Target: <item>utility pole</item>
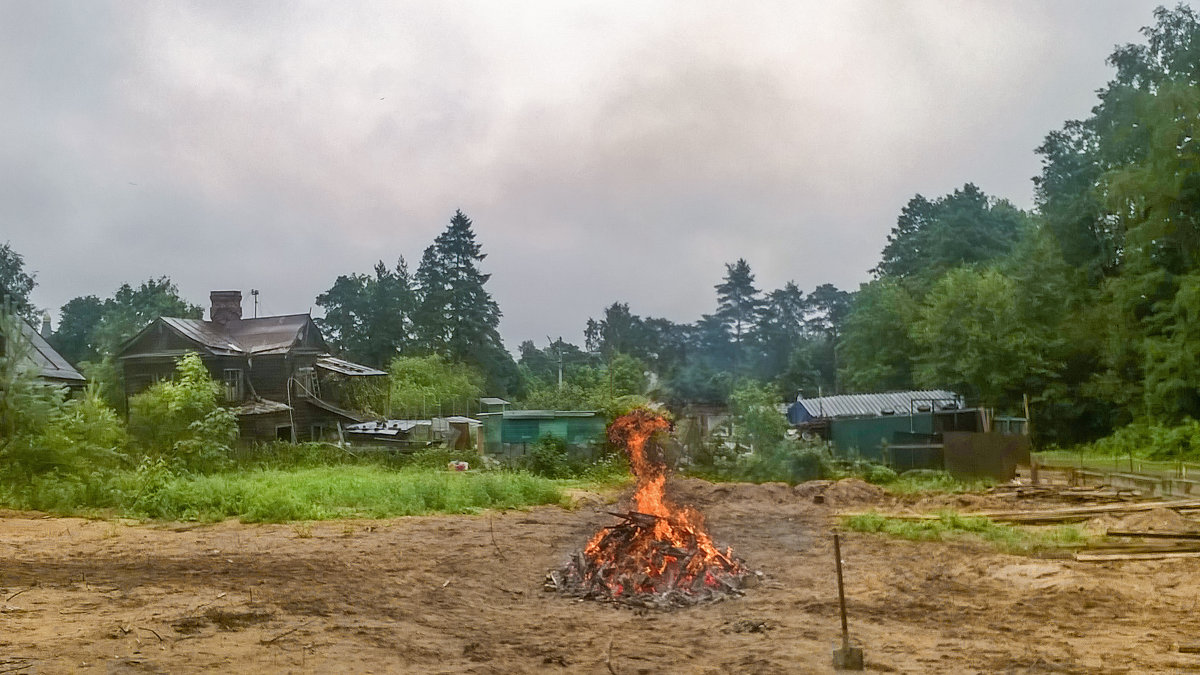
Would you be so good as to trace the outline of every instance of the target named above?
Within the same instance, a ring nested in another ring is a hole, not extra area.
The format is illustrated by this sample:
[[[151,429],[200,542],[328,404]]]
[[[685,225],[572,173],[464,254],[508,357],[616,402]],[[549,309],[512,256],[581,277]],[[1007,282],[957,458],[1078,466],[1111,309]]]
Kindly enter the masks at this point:
[[[257,318],[258,310],[259,298],[258,300],[259,293],[259,289],[251,289],[251,294],[253,298],[254,306],[254,318]]]
[[[557,342],[550,341],[549,335],[546,339],[554,346],[558,357],[558,363],[557,380],[558,390],[561,391],[563,386],[563,363],[562,340],[561,335]]]

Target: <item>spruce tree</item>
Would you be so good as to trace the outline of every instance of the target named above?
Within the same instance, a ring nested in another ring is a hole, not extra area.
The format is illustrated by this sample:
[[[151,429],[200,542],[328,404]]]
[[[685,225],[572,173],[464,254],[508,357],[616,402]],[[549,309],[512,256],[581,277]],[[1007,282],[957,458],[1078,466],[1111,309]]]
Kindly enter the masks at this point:
[[[726,264],[726,275],[722,283],[717,285],[718,307],[715,317],[725,326],[733,342],[735,363],[740,359],[762,312],[762,301],[758,290],[754,285],[754,276],[746,260],[739,258],[734,264]]]
[[[498,330],[501,313],[498,305],[484,287],[491,275],[480,272],[479,265],[486,257],[475,238],[471,220],[460,211],[456,211],[447,228],[424,253],[415,278],[421,297],[416,317],[422,344],[429,351],[440,354],[452,360],[465,362],[482,368],[489,379],[489,388],[496,394],[517,386],[515,379],[518,375],[514,362],[503,346]]]

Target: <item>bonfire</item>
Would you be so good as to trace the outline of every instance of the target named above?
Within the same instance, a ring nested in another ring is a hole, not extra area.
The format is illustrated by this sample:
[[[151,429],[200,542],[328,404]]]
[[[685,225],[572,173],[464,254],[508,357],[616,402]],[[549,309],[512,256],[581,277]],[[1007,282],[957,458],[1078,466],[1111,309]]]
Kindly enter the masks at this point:
[[[719,550],[705,529],[703,516],[692,507],[675,505],[666,496],[667,467],[658,448],[649,443],[655,433],[669,429],[666,419],[640,408],[616,420],[609,429],[609,439],[626,450],[637,484],[632,499],[632,511],[612,514],[621,520],[598,531],[581,551],[575,552],[565,564],[547,574],[546,588],[573,597],[645,607],[664,608],[684,606],[739,596],[758,577],[729,549]]]

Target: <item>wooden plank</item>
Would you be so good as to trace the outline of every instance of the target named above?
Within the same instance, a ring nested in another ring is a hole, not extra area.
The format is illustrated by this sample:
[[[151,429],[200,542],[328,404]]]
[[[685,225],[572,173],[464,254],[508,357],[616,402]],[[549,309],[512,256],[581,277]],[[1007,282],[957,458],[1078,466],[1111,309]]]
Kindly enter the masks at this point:
[[[1093,562],[1149,560],[1157,560],[1181,558],[1200,558],[1200,550],[1195,551],[1178,551],[1154,553],[1090,553],[1085,551],[1077,552],[1074,557],[1076,561],[1085,562]]]
[[[1112,537],[1156,538],[1175,539],[1190,539],[1200,540],[1200,532],[1171,532],[1108,530],[1105,535]]]

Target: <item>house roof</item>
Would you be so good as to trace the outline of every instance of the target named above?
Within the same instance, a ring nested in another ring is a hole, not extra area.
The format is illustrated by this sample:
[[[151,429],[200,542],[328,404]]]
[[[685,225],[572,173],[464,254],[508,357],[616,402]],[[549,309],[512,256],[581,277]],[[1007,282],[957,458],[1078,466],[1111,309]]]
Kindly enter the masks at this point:
[[[217,353],[254,355],[284,353],[304,338],[304,331],[313,323],[308,313],[279,316],[243,319],[222,324],[196,319],[162,317],[161,321],[187,338],[204,346]]]
[[[863,417],[883,415],[885,410],[896,415],[905,415],[909,413],[911,404],[915,401],[934,399],[948,399],[961,402],[961,397],[953,392],[946,390],[916,390],[894,392],[839,395],[797,400],[795,405],[803,408],[809,418]]]
[[[61,380],[70,383],[81,383],[86,382],[86,378],[75,369],[70,363],[48,344],[46,340],[31,326],[23,320],[19,320],[23,335],[30,345],[29,358],[38,369],[40,376],[47,379]]]
[[[484,397],[479,399],[480,403],[486,406],[509,405],[510,402],[501,398],[493,397]]]

